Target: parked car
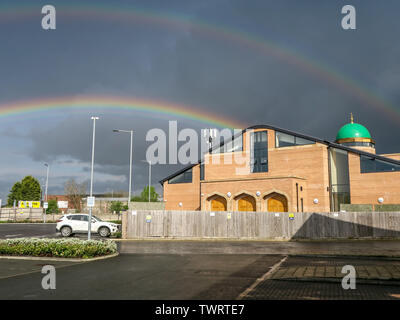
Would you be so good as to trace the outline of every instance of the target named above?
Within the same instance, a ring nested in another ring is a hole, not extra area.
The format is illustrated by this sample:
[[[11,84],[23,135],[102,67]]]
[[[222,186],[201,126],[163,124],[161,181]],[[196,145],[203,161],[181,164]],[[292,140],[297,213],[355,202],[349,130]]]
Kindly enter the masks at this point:
[[[56,228],[57,232],[61,232],[61,236],[68,237],[76,233],[88,233],[88,228],[89,214],[68,214],[61,217],[57,222]],[[121,225],[104,221],[99,218],[95,216],[92,216],[91,229],[91,233],[98,233],[102,237],[107,237],[111,235],[111,233],[117,232],[121,229]]]

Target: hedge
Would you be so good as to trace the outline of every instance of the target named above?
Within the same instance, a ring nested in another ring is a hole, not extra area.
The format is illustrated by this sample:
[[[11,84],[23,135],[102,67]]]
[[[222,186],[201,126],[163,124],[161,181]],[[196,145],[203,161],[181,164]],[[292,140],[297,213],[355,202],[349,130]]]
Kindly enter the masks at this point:
[[[117,246],[115,242],[110,240],[103,241],[95,240],[67,239],[49,239],[27,238],[18,238],[12,239],[0,240],[0,255],[21,256],[52,257],[75,258],[89,258],[117,253]]]

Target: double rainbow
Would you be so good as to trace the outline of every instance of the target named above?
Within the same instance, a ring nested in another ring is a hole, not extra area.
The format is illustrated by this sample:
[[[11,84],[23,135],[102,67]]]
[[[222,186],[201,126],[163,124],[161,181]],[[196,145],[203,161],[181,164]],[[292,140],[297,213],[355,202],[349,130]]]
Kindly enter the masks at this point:
[[[115,21],[119,23],[128,23],[148,25],[180,30],[187,29],[191,32],[200,33],[208,37],[230,42],[254,50],[263,55],[271,56],[283,62],[293,66],[328,83],[362,102],[364,107],[374,109],[380,113],[387,114],[390,119],[400,123],[400,109],[381,96],[372,92],[369,88],[342,73],[309,58],[295,51],[253,35],[237,30],[211,24],[207,22],[197,21],[189,17],[167,13],[159,13],[125,5],[117,7],[96,1],[88,5],[81,2],[68,1],[68,4],[56,5],[57,13],[62,17],[69,17],[73,19],[103,21]],[[41,7],[31,2],[18,2],[8,5],[0,5],[0,23],[21,19],[40,19]],[[22,112],[18,110],[29,110],[51,108],[46,106],[48,104],[40,101],[26,102],[27,106],[21,106],[19,102],[0,108],[0,115],[14,113],[9,110],[11,106],[18,108],[15,113]],[[181,106],[168,106],[168,104],[148,101],[148,105],[151,105],[153,110],[169,110],[180,113],[185,114],[185,110],[181,110]],[[201,118],[210,122],[219,116],[209,114],[200,116],[194,111],[187,111],[186,113],[193,113],[192,118]],[[56,98],[55,101],[62,105],[66,103],[60,103],[64,98]],[[113,105],[120,103],[121,98],[116,98]],[[215,122],[225,123],[226,121],[219,119]],[[136,102],[132,100],[131,105],[136,106]],[[120,107],[124,108],[126,104],[122,103]]]

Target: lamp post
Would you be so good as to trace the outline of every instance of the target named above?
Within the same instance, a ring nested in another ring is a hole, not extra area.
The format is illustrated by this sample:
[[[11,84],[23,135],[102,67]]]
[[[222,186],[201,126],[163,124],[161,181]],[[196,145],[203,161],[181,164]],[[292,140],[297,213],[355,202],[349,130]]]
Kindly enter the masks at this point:
[[[47,167],[46,178],[45,194],[45,202],[47,202],[48,198],[47,200],[48,184],[49,169],[50,167],[48,163],[46,163],[43,165]]]
[[[99,117],[92,116],[91,119],[92,121],[93,119],[93,128],[92,147],[92,152],[91,169],[91,173],[90,192],[90,197],[92,197],[93,191],[93,178],[94,160],[95,140],[95,136],[96,120],[100,119],[99,118]],[[88,240],[92,239],[91,238],[91,230],[92,210],[92,206],[90,206],[89,209],[88,229]]]
[[[119,132],[126,133],[130,133],[130,163],[129,178],[129,182],[128,201],[128,206],[131,201],[132,182],[132,165],[133,157],[132,159],[133,145],[133,130],[124,130],[114,129],[113,132]]]
[[[150,202],[150,192],[151,188],[150,190],[151,184],[151,161],[143,160],[141,161],[143,162],[147,162],[149,165],[149,178],[148,193],[148,202]]]

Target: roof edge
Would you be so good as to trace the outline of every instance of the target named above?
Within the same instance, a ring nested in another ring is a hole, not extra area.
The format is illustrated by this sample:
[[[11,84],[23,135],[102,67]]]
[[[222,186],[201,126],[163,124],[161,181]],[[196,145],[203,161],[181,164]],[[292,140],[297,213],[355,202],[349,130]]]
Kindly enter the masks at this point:
[[[336,143],[325,140],[315,137],[303,134],[293,131],[270,125],[254,125],[242,130],[242,131],[226,141],[222,142],[218,145],[214,146],[211,150],[212,151],[218,148],[231,141],[238,136],[246,132],[251,130],[264,129],[277,131],[285,133],[316,142],[327,145],[329,149],[329,147],[340,149],[350,152],[380,160],[388,162],[395,164],[400,165],[400,161],[382,156],[353,148],[344,146]],[[195,163],[189,165],[174,173],[159,181],[161,185],[166,181],[201,163],[203,158],[201,158]]]

